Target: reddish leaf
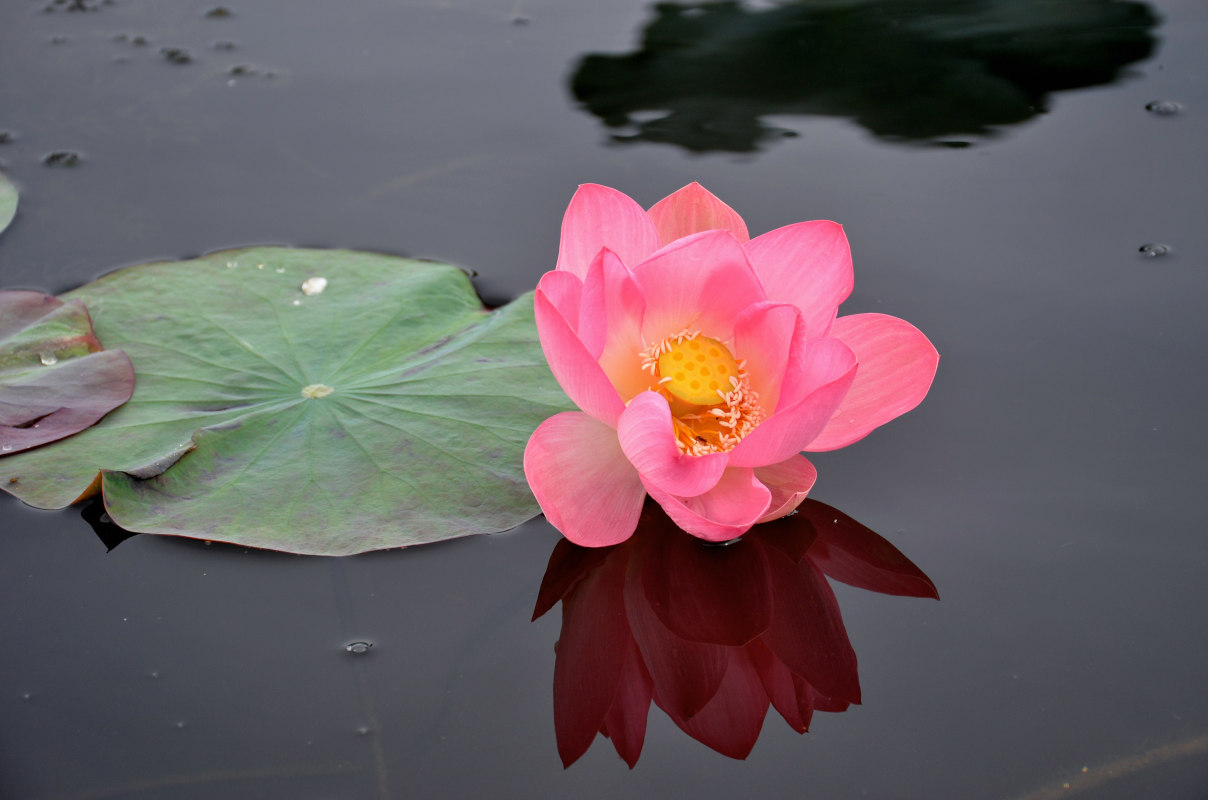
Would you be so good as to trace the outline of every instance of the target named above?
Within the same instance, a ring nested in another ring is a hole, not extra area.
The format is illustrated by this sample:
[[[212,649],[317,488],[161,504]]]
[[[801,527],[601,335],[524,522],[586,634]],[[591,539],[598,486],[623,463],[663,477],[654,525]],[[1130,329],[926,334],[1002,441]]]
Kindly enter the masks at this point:
[[[78,302],[65,303],[47,295],[29,291],[0,291],[0,455],[15,453],[75,434],[89,427],[131,397],[135,378],[129,358],[121,350],[103,351],[84,306]]]

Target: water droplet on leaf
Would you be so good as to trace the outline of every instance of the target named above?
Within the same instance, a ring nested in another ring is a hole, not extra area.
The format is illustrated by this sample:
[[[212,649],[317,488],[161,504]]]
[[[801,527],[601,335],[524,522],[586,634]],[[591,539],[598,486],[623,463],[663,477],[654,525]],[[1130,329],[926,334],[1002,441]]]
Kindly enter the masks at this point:
[[[346,645],[345,650],[350,653],[356,655],[362,655],[366,653],[374,646],[373,643],[364,641],[355,641]]]
[[[41,363],[46,366],[52,366],[58,363],[58,357],[52,352],[46,352],[40,354],[39,358]]]
[[[1168,254],[1172,249],[1169,245],[1158,243],[1148,243],[1139,247],[1139,252],[1147,258],[1156,258]]]
[[[311,277],[302,283],[301,287],[301,291],[308,296],[318,295],[324,291],[328,283],[326,278],[320,277]]]

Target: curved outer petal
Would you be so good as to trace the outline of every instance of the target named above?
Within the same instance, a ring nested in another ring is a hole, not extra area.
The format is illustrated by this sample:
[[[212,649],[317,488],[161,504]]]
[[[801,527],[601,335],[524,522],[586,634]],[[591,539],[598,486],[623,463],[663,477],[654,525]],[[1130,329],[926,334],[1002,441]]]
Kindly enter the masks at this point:
[[[797,223],[768,232],[748,242],[746,246],[748,256],[771,301],[792,303],[802,310],[811,339],[827,335],[840,305],[851,293],[854,281],[849,244],[841,226],[831,221],[818,220]]]
[[[588,547],[608,546],[628,539],[635,529],[646,494],[636,472],[620,450],[615,430],[581,412],[563,412],[548,419],[538,427],[526,446],[524,464],[526,478],[548,521],[570,541]]]
[[[650,209],[649,214],[657,229],[663,244],[667,244],[675,240],[692,234],[715,229],[728,230],[740,243],[749,241],[747,225],[739,214],[698,183],[693,182],[658,202]]]
[[[708,491],[716,485],[727,465],[729,455],[722,453],[694,456],[680,453],[674,434],[671,413],[666,399],[656,392],[648,391],[637,395],[621,414],[617,429],[621,449],[646,485],[658,487],[662,492],[683,496],[696,496]]]
[[[729,468],[711,491],[697,497],[680,498],[663,492],[647,483],[647,490],[679,527],[694,536],[709,541],[725,541],[742,535],[766,513],[771,501],[771,492],[756,479],[751,469]]]
[[[564,216],[556,270],[568,271],[582,278],[600,249],[606,246],[613,251],[627,264],[636,264],[659,248],[661,242],[653,221],[640,205],[626,195],[614,189],[594,184],[583,184],[575,193]]]
[[[624,408],[624,404],[601,367],[582,343],[568,321],[556,308],[542,286],[546,282],[544,277],[536,290],[534,301],[535,320],[543,352],[554,376],[563,390],[577,406],[592,417],[614,426]]]
[[[795,455],[784,461],[773,465],[754,469],[755,477],[770,490],[772,497],[768,512],[757,522],[765,522],[783,517],[797,508],[806,497],[816,480],[817,470],[804,456]]]
[[[612,251],[604,249],[597,256],[588,271],[581,293],[578,334],[588,351],[594,356],[624,401],[655,385],[654,376],[642,369],[638,355],[645,347],[641,337],[641,327],[646,305],[644,294],[630,271]]]
[[[831,334],[841,340],[856,354],[859,365],[852,387],[827,425],[806,449],[813,451],[834,450],[861,439],[875,428],[915,408],[928,392],[936,371],[939,356],[934,346],[918,329],[901,319],[881,314],[858,314],[837,319]]]
[[[741,246],[726,231],[710,231],[681,239],[662,249],[634,268],[633,272],[646,297],[646,310],[642,331],[647,343],[653,343],[689,327],[723,341],[730,338],[736,318],[748,306],[766,299],[766,295]]]
[[[806,447],[828,423],[851,386],[857,367],[855,357],[848,348],[834,338],[810,342],[805,359],[793,368],[806,370],[805,376],[791,379],[793,383],[812,391],[786,407],[787,400],[782,400],[780,408],[770,417],[762,422],[730,452],[730,464],[736,467],[759,467],[783,462]],[[791,381],[786,375],[785,384]]]

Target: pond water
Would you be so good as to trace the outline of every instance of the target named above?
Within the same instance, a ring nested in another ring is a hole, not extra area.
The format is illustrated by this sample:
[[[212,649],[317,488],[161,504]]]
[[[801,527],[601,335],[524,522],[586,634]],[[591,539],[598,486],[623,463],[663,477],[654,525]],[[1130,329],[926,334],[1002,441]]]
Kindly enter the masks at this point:
[[[632,772],[601,737],[567,770],[557,755],[552,690],[560,610],[529,622],[557,533],[539,517],[509,533],[340,559],[302,557],[144,534],[123,540],[95,506],[44,513],[0,497],[0,796],[7,798],[657,797],[810,796],[826,798],[1201,798],[1208,795],[1208,638],[1203,634],[1208,545],[1203,538],[1208,260],[1208,10],[1200,0],[1035,2],[917,0],[650,6],[638,0],[416,0],[177,2],[146,0],[12,0],[0,8],[0,167],[22,191],[17,219],[0,238],[0,285],[62,292],[119,266],[257,243],[353,248],[441,259],[474,270],[480,295],[496,304],[528,290],[555,261],[561,213],[578,183],[603,182],[647,204],[696,179],[738,209],[754,233],[814,217],[842,221],[853,246],[857,286],[843,312],[884,311],[912,321],[937,344],[942,363],[923,406],[851,447],[819,456],[815,496],[880,533],[931,577],[942,600],[893,597],[834,584],[847,635],[858,658],[862,705],[818,715],[800,736],[772,712],[745,761],[714,753],[652,708],[641,757]]]

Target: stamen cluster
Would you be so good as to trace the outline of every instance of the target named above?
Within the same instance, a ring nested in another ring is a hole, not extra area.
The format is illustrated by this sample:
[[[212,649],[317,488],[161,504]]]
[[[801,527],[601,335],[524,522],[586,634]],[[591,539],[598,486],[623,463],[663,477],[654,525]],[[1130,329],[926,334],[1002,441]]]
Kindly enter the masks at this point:
[[[725,343],[702,336],[702,331],[686,328],[651,345],[639,354],[642,368],[657,379],[656,389],[667,399],[671,410],[676,441],[681,453],[698,456],[731,450],[766,417],[759,403],[759,394],[751,387],[745,360],[733,360]],[[666,356],[684,344],[699,339],[703,340],[725,352],[722,361],[730,361],[737,367],[736,374],[727,374],[714,391],[718,401],[710,403],[690,402],[684,398],[685,391],[675,386],[676,376],[663,374],[667,364]]]

